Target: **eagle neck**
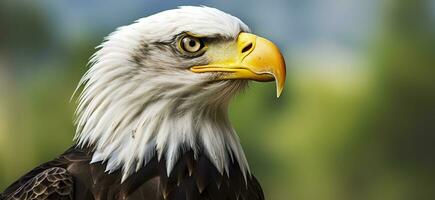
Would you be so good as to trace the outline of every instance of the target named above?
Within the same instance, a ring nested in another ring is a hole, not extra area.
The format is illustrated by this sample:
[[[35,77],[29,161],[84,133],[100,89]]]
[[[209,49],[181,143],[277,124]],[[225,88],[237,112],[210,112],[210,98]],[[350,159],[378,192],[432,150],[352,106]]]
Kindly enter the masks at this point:
[[[102,110],[100,114],[94,113],[79,115],[79,121],[86,121],[84,128],[78,130],[77,139],[78,144],[83,146],[90,145],[95,147],[91,163],[100,162],[106,163],[106,171],[110,173],[120,169],[124,180],[147,164],[152,158],[156,157],[160,160],[165,160],[167,176],[170,176],[173,168],[181,156],[188,151],[193,151],[196,158],[203,153],[221,174],[228,174],[230,165],[237,162],[245,178],[249,173],[249,167],[238,137],[228,118],[228,105],[233,95],[246,86],[246,81],[225,81],[212,83],[202,83],[198,85],[181,86],[167,85],[172,91],[163,92],[154,88],[148,88],[135,85],[135,89],[127,88],[113,90],[111,94],[121,93],[116,95],[108,95],[104,101],[110,106]],[[141,88],[142,94],[138,95],[145,98],[131,97],[131,91],[136,91]],[[123,96],[120,91],[130,91],[128,96]],[[97,112],[98,108],[93,109],[85,108]],[[163,83],[158,85],[164,87]]]

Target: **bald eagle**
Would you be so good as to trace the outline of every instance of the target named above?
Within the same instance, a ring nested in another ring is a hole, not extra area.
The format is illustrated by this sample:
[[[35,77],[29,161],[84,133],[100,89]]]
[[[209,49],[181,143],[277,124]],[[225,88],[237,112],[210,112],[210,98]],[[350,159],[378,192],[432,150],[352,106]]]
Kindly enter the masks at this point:
[[[234,95],[245,88],[248,80],[263,81],[276,81],[277,96],[282,92],[285,79],[285,62],[278,48],[272,42],[251,33],[247,25],[237,18],[214,8],[189,6],[161,12],[138,20],[133,24],[121,27],[107,37],[90,60],[90,67],[81,80],[78,87],[81,92],[77,99],[75,144],[60,156],[35,168],[17,180],[0,195],[0,199],[106,199],[187,200],[204,199],[211,200],[238,199],[251,200],[264,199],[262,189],[250,170],[238,138],[228,118],[227,110],[229,102]]]

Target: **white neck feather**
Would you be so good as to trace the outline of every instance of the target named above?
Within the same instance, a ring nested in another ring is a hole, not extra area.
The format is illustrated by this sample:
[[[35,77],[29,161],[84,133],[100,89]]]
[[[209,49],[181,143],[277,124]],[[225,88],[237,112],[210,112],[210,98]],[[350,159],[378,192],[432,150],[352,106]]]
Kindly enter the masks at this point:
[[[245,86],[246,82],[242,81],[236,82],[232,81],[211,84],[207,86],[183,86],[166,93],[151,87],[147,87],[148,83],[124,84],[119,83],[114,86],[109,85],[100,89],[98,93],[91,95],[87,91],[98,90],[96,85],[86,85],[80,101],[78,121],[78,128],[76,137],[79,145],[92,145],[96,148],[91,162],[107,162],[106,171],[112,172],[122,167],[123,180],[146,164],[157,153],[158,159],[165,158],[168,176],[182,153],[187,150],[193,150],[195,154],[205,153],[220,172],[228,174],[228,166],[236,160],[239,164],[243,173],[249,172],[249,168],[238,138],[228,119],[227,110],[230,95]],[[156,85],[162,85],[162,89],[166,87],[164,83]]]
[[[141,40],[135,35],[130,32],[120,30],[113,36],[109,36],[109,40],[102,44],[102,48],[96,53],[91,61],[91,67],[80,82],[83,87],[76,113],[77,117],[77,130],[75,138],[79,146],[91,146],[95,148],[92,162],[106,162],[106,169],[109,173],[119,169],[122,170],[123,180],[146,164],[156,155],[160,159],[165,158],[168,176],[182,153],[188,150],[193,150],[195,154],[204,153],[221,173],[228,172],[228,168],[234,161],[238,163],[245,177],[249,172],[249,167],[237,136],[229,121],[227,111],[229,101],[233,95],[246,86],[247,82],[242,80],[217,82],[211,83],[197,80],[207,77],[203,75],[192,76],[191,73],[180,70],[167,71],[158,67],[141,67],[130,57],[134,54],[131,49],[137,49]],[[129,33],[130,40],[120,43],[115,39],[123,33]]]
[[[171,54],[165,54],[160,45],[153,50],[151,44],[159,39],[168,40],[169,34],[183,27],[191,27],[189,31],[202,30],[204,34],[220,31],[234,38],[241,31],[248,31],[247,27],[236,18],[215,9],[203,7],[186,7],[178,10],[167,11],[160,14],[139,20],[134,24],[120,28],[108,37],[91,60],[91,66],[82,79],[79,85],[83,86],[83,90],[78,99],[79,103],[76,113],[77,129],[75,139],[80,146],[91,146],[95,149],[92,162],[104,162],[109,173],[120,169],[123,175],[122,180],[145,165],[155,156],[166,161],[167,173],[170,174],[180,155],[187,150],[192,150],[196,155],[204,153],[221,173],[228,172],[228,166],[234,162],[238,163],[245,177],[249,174],[249,167],[237,136],[229,121],[227,111],[231,97],[246,86],[247,82],[243,80],[224,81],[209,83],[206,74],[195,74],[187,70],[181,70],[175,66],[182,63]],[[162,23],[171,24],[163,20],[178,19],[180,14],[187,15],[183,19],[201,20],[194,24],[187,20],[179,22],[199,26],[193,27],[173,24],[174,28],[162,26]],[[211,25],[210,18],[214,21],[226,30],[217,29]],[[195,17],[189,17],[193,13]]]

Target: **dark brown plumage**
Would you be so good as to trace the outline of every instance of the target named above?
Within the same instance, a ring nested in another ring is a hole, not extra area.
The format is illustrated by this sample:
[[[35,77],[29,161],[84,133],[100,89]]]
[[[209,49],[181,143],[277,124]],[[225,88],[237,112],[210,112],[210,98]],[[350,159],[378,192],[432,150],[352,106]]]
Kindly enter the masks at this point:
[[[10,200],[15,199],[21,199],[25,200],[34,199],[48,200],[55,199],[71,199],[89,200],[93,199],[108,200],[122,199],[147,200],[234,200],[238,199],[245,200],[260,200],[264,199],[262,190],[254,176],[248,176],[246,184],[237,162],[230,164],[229,174],[221,175],[205,155],[200,155],[195,159],[192,151],[185,152],[175,166],[169,177],[167,177],[166,168],[164,160],[159,161],[155,158],[121,184],[121,175],[119,170],[111,174],[105,173],[105,164],[100,163],[89,164],[92,156],[92,150],[72,147],[59,157],[36,168],[24,175],[10,186],[0,195],[0,199]]]

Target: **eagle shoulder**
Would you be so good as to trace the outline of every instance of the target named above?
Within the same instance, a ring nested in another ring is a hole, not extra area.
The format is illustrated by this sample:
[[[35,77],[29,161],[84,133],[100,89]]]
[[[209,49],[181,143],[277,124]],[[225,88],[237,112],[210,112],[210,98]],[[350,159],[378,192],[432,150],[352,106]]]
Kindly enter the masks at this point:
[[[66,169],[59,167],[53,167],[45,170],[39,173],[35,176],[28,180],[15,190],[3,197],[6,200],[52,200],[56,199],[67,200],[73,200],[73,179],[70,173]]]
[[[232,162],[228,167],[228,173],[220,173],[206,155],[202,154],[195,156],[193,151],[187,151],[180,158],[169,175],[166,170],[165,159],[159,161],[156,156],[146,165],[134,173],[122,183],[120,170],[110,173],[106,173],[106,164],[101,162],[90,164],[92,150],[73,147],[57,158],[41,165],[26,174],[6,189],[0,197],[1,200],[8,200],[21,199],[25,200],[76,199],[120,199],[127,200],[132,199],[161,200],[237,200],[264,200],[263,190],[253,175],[244,176],[237,162]]]

